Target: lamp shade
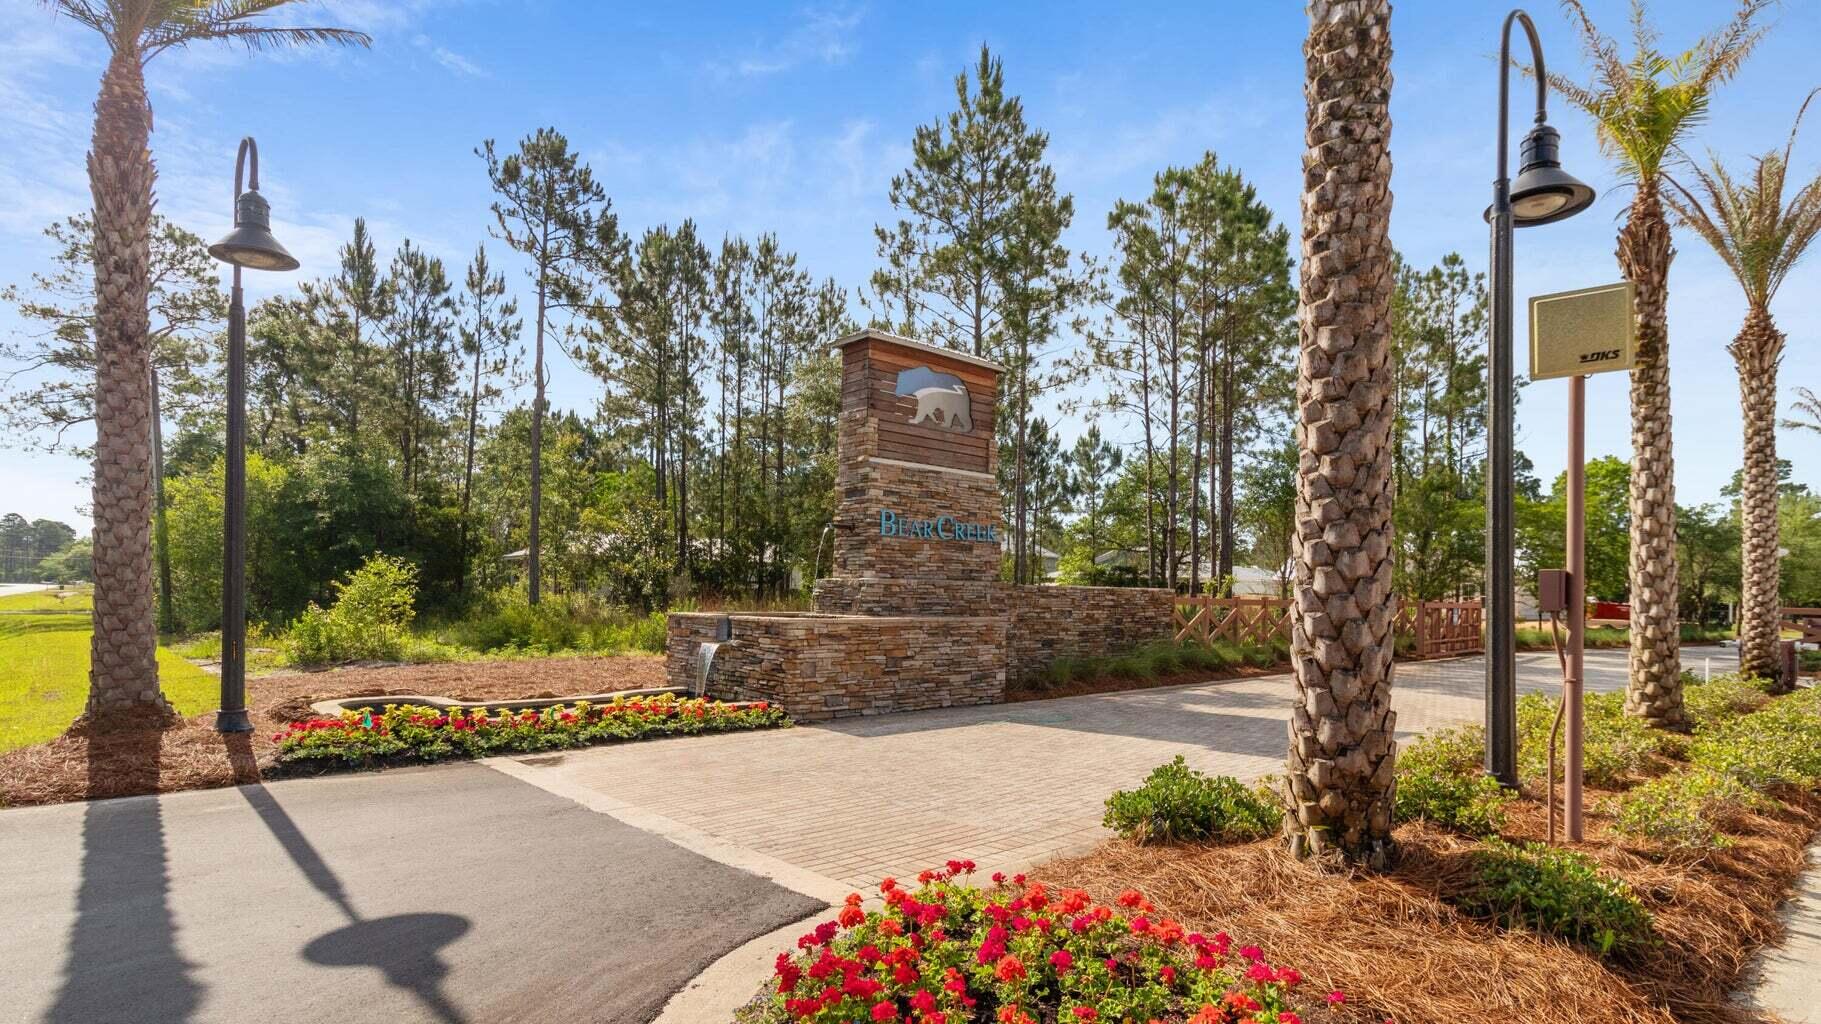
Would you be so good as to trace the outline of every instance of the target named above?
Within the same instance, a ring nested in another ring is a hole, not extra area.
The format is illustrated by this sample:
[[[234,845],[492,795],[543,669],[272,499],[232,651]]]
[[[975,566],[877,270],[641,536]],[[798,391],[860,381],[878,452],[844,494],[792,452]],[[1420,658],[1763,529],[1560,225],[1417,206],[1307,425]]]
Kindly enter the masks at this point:
[[[1514,226],[1522,227],[1551,223],[1574,215],[1592,204],[1596,194],[1592,188],[1562,170],[1559,160],[1559,133],[1546,124],[1539,124],[1529,132],[1522,143],[1519,174],[1511,186],[1510,196]]]
[[[235,226],[227,235],[209,247],[210,256],[227,263],[250,269],[280,271],[296,270],[300,264],[269,231],[269,205],[257,191],[249,189],[241,194],[236,204]]]

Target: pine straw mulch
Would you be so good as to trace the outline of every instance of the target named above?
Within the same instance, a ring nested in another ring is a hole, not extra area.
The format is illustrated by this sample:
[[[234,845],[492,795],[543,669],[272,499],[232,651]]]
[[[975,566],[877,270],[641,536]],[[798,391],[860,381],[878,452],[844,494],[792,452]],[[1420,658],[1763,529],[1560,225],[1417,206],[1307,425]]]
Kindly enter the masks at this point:
[[[1505,931],[1458,912],[1444,900],[1473,883],[1473,840],[1418,823],[1396,830],[1400,853],[1396,866],[1384,875],[1327,873],[1286,856],[1280,839],[1235,846],[1142,847],[1116,839],[1083,856],[1054,861],[1032,873],[1050,884],[1085,888],[1101,899],[1136,887],[1165,913],[1196,929],[1227,929],[1237,941],[1257,943],[1274,962],[1302,970],[1312,991],[1346,992],[1345,1016],[1357,1021],[1395,1020],[1401,1024],[1644,1022],[1651,1024],[1737,1024],[1768,1019],[1729,1000],[1757,950],[1783,934],[1776,912],[1804,865],[1804,848],[1821,826],[1821,795],[1787,792],[1780,807],[1733,822],[1734,846],[1696,858],[1667,859],[1618,845],[1604,814],[1588,813],[1586,842],[1575,847],[1627,882],[1653,915],[1658,943],[1629,960],[1606,962],[1575,946],[1520,931]],[[1512,840],[1545,838],[1545,805],[1526,798],[1514,804],[1504,836]]]
[[[250,734],[227,737],[214,731],[214,711],[174,722],[144,716],[98,729],[80,724],[55,740],[0,753],[0,806],[39,804],[215,787],[254,782],[272,775],[277,747],[271,737],[288,723],[313,718],[312,702],[351,697],[408,695],[439,696],[477,704],[497,700],[558,697],[664,685],[664,659],[646,654],[607,657],[544,658],[376,667],[356,667],[314,672],[287,672],[248,680],[248,701],[254,728]]]

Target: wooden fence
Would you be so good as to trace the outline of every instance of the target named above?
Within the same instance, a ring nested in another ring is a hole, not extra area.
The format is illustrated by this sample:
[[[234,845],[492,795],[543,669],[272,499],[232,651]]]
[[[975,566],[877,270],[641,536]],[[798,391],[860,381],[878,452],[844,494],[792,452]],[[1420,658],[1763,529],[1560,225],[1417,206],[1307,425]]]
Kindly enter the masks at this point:
[[[1783,607],[1781,611],[1780,629],[1785,632],[1797,632],[1800,642],[1821,644],[1821,608]]]
[[[1290,600],[1266,597],[1215,597],[1199,595],[1177,597],[1174,607],[1174,633],[1176,641],[1209,644],[1219,641],[1265,644],[1278,637],[1288,642],[1291,634]],[[1435,658],[1483,651],[1483,608],[1479,602],[1443,601],[1400,601],[1393,626],[1396,637],[1410,637],[1415,658]]]

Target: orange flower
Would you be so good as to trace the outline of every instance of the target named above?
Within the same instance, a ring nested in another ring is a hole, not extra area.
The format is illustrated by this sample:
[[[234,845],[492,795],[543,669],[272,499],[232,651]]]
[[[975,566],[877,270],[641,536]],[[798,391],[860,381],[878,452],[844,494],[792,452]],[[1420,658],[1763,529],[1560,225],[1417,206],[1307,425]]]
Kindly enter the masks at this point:
[[[1009,984],[1026,976],[1026,970],[1021,960],[1014,954],[1007,954],[998,960],[995,966],[995,973],[1001,982]]]

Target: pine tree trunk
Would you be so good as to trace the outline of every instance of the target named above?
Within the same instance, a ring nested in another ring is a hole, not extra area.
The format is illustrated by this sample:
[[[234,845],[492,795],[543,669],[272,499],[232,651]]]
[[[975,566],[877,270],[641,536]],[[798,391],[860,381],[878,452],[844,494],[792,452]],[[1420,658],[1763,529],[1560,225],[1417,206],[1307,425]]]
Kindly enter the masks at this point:
[[[176,629],[173,589],[173,576],[169,550],[169,536],[162,447],[162,430],[159,385],[155,365],[149,387],[151,431],[152,472],[154,491],[154,550],[157,574],[157,627],[161,633],[174,633]]]
[[[456,588],[458,594],[465,592],[470,564],[469,536],[470,528],[472,484],[477,436],[479,385],[482,356],[485,349],[485,333],[486,321],[484,315],[477,318],[475,337],[476,348],[471,381],[471,392],[469,396],[459,531],[459,554],[461,559]]]
[[[1629,566],[1631,656],[1626,711],[1660,728],[1686,729],[1680,671],[1675,501],[1666,320],[1667,276],[1674,251],[1655,182],[1640,183],[1626,224],[1619,234],[1617,254],[1622,274],[1636,285],[1636,353],[1631,375],[1630,402],[1632,423],[1631,512]]]
[[[1743,481],[1741,497],[1741,603],[1738,629],[1741,672],[1780,682],[1778,650],[1780,634],[1778,484],[1776,447],[1777,377],[1784,340],[1766,309],[1752,309],[1730,350],[1738,368],[1743,426]]]
[[[1298,703],[1292,714],[1286,772],[1287,828],[1293,853],[1383,867],[1391,857],[1395,713],[1392,709],[1391,425],[1390,304],[1393,280],[1388,224],[1391,208],[1388,104],[1391,86],[1388,0],[1315,0],[1309,7],[1311,26],[1305,47],[1307,122],[1303,201],[1300,318],[1301,355],[1297,387],[1301,452],[1297,486],[1294,573],[1293,662]]]
[[[534,363],[534,395],[530,431],[530,517],[528,531],[527,566],[528,587],[527,598],[529,604],[538,605],[541,599],[541,515],[542,483],[541,448],[545,393],[544,359],[545,349],[545,324],[547,312],[547,285],[544,273],[540,268],[538,284]],[[548,231],[546,231],[544,252],[548,253]]]
[[[147,710],[168,716],[175,714],[159,690],[150,534],[154,509],[151,440],[151,370],[148,308],[152,187],[155,175],[149,152],[151,113],[137,52],[125,48],[114,55],[101,82],[88,165],[94,205],[95,348],[97,371],[95,398],[96,445],[93,472],[93,619],[89,694],[84,717],[90,724]]]

